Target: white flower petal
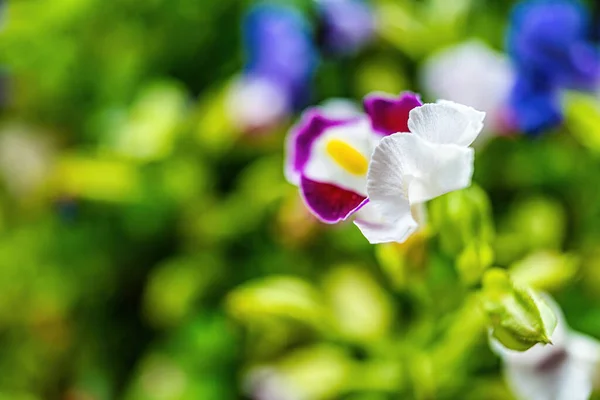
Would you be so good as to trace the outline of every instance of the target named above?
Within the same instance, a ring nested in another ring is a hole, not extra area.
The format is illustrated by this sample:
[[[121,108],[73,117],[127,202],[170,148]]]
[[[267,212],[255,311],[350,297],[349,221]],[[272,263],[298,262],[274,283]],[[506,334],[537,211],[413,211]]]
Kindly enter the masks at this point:
[[[358,213],[354,222],[371,244],[394,242],[404,242],[418,227],[417,222],[413,219],[408,201],[398,201],[396,212],[399,217],[393,220],[383,218],[373,204],[369,203],[362,208]]]
[[[581,361],[596,365],[600,363],[600,342],[594,338],[572,331],[568,336],[567,350],[571,356]]]
[[[592,392],[592,378],[589,368],[584,364],[578,363],[576,359],[567,358],[555,360],[556,365],[549,365],[534,367],[512,364],[508,364],[505,370],[506,377],[509,385],[518,399],[527,400],[587,400]]]
[[[400,133],[383,138],[374,151],[369,168],[367,180],[367,193],[370,200],[386,219],[394,219],[398,217],[396,210],[398,202],[408,199],[411,204],[424,202],[449,192],[470,186],[473,169],[473,149],[452,145],[432,144],[415,135]]]
[[[408,125],[411,132],[430,142],[440,144],[453,144],[461,146],[468,146],[473,142],[483,127],[483,120],[486,114],[470,107],[447,101],[437,103],[427,104],[410,110]]]

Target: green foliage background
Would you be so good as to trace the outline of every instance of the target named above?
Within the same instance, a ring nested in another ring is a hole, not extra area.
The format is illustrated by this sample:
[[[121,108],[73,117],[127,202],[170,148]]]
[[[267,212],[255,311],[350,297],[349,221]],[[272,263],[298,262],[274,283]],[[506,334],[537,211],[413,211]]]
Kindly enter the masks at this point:
[[[285,125],[266,135],[243,135],[226,114],[226,92],[243,63],[239,23],[250,2],[234,0],[10,0],[0,33],[0,65],[8,83],[8,97],[0,117],[0,399],[237,399],[247,395],[248,374],[258,365],[300,384],[309,399],[510,399],[501,378],[499,362],[488,349],[483,319],[473,302],[469,273],[477,275],[479,244],[459,262],[450,236],[484,241],[497,266],[519,268],[524,280],[555,294],[573,328],[600,338],[600,282],[598,245],[600,237],[600,199],[599,120],[578,110],[598,108],[595,100],[575,97],[566,128],[535,140],[525,137],[497,138],[477,154],[475,182],[486,191],[465,199],[444,199],[431,205],[432,231],[404,245],[370,246],[353,225],[321,226],[305,212],[295,188],[285,182],[282,171]],[[500,50],[511,1],[382,0],[374,2],[380,21],[378,36],[357,56],[322,60],[315,81],[313,104],[330,97],[360,98],[369,91],[419,90],[416,78],[422,58],[439,48],[475,35]],[[473,207],[482,207],[484,219],[472,232],[460,232]],[[297,0],[298,5],[312,16],[311,2]],[[449,217],[445,200],[460,203]]]

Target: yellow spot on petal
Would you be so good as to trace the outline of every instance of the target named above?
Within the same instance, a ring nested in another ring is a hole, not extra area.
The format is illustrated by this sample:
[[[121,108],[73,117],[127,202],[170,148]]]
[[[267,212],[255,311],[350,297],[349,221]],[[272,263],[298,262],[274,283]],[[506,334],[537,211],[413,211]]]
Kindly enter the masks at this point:
[[[326,148],[327,153],[332,157],[335,162],[348,172],[355,175],[365,175],[368,170],[368,160],[357,150],[345,142],[337,139],[333,139],[328,141]]]

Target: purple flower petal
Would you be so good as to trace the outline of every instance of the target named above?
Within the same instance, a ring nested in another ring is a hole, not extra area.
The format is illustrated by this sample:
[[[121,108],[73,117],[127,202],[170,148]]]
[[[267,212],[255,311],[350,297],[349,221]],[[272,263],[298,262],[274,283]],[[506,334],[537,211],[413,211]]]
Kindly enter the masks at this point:
[[[371,39],[374,33],[375,27],[375,21],[373,11],[365,1],[361,0],[321,0],[319,3],[321,15],[323,22],[323,36],[326,48],[331,51],[337,54],[351,54],[357,51]]]
[[[302,176],[300,184],[301,195],[305,203],[311,212],[323,222],[331,224],[344,220],[363,206],[369,201],[366,197],[349,190],[343,189],[333,184],[317,182]]]
[[[290,181],[297,183],[297,178],[303,171],[305,166],[309,160],[312,146],[316,139],[320,137],[327,129],[354,121],[357,118],[341,119],[332,119],[325,116],[317,109],[309,109],[302,117],[298,124],[291,130],[287,148],[288,154],[286,165],[286,173]]]
[[[411,92],[404,92],[397,98],[379,94],[371,94],[367,96],[364,101],[364,109],[371,119],[373,129],[378,132],[384,135],[388,135],[399,132],[409,132],[408,123],[409,112],[413,109],[422,105],[419,95]]]

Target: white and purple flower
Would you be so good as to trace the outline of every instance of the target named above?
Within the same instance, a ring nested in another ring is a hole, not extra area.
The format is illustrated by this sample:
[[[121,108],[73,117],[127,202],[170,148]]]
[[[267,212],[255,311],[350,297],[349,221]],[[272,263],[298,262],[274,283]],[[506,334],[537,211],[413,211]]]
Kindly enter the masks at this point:
[[[473,151],[469,146],[482,129],[485,114],[469,107],[446,101],[423,105],[418,95],[406,91],[397,98],[376,94],[368,95],[364,103],[366,114],[347,118],[331,118],[320,109],[308,109],[290,133],[287,152],[286,175],[289,181],[299,186],[302,197],[312,213],[325,223],[336,223],[356,214],[354,222],[371,243],[403,242],[418,228],[419,222],[417,207],[422,203],[440,195],[469,186],[473,170]]]

